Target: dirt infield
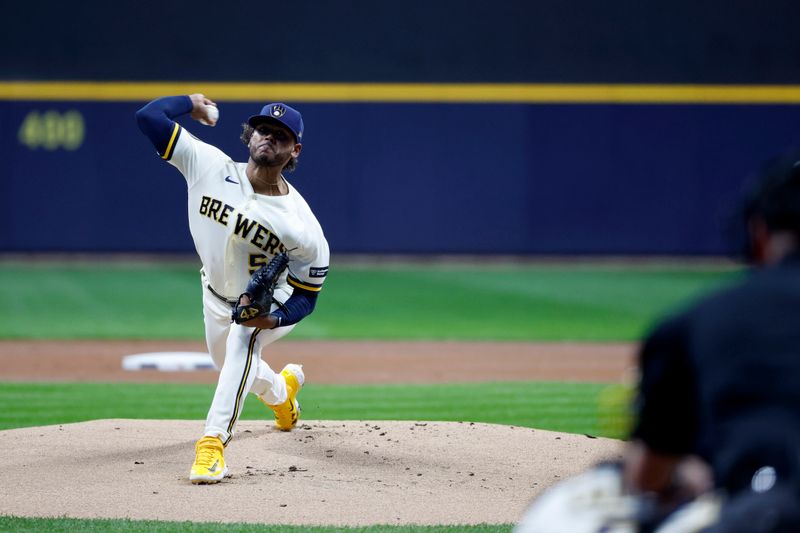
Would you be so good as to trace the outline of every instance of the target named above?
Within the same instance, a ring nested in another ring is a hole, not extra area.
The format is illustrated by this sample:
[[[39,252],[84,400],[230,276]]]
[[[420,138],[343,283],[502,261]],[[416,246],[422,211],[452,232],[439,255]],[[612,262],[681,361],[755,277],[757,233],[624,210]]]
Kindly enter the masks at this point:
[[[587,344],[583,343],[468,342],[282,341],[268,347],[261,356],[276,370],[291,362],[302,363],[310,382],[327,384],[410,383],[528,380],[556,380],[618,382],[633,365],[635,345],[622,343]],[[1,341],[0,346],[0,380],[176,382],[214,383],[218,374],[214,371],[187,372],[123,371],[121,361],[125,355],[148,352],[177,351],[206,352],[203,342],[153,341]]]
[[[216,486],[192,486],[187,479],[195,440],[202,434],[203,421],[100,420],[91,422],[0,431],[11,447],[0,458],[5,483],[0,486],[0,514],[7,515],[332,525],[516,523],[530,500],[549,486],[601,460],[619,458],[623,445],[618,441],[501,425],[439,422],[353,421],[307,421],[291,433],[277,432],[269,421],[243,421],[225,453],[232,475]],[[519,343],[327,342],[276,342],[263,357],[276,369],[288,362],[302,362],[309,380],[318,383],[419,383],[515,380],[567,380],[620,382],[631,368],[635,346],[626,344]],[[0,342],[0,380],[172,382],[216,382],[215,371],[186,372],[122,371],[122,356],[153,351],[204,351],[203,343],[169,342]]]
[[[52,516],[328,525],[512,523],[519,519],[531,497],[550,484],[578,472],[597,461],[619,457],[620,442],[507,426],[449,423],[307,421],[291,434],[265,427],[263,422],[242,421],[238,438],[225,451],[232,475],[216,486],[192,486],[187,477],[200,421],[105,420],[92,422],[5,431],[0,434],[16,445],[0,457],[5,482],[0,487],[0,513],[21,516]]]

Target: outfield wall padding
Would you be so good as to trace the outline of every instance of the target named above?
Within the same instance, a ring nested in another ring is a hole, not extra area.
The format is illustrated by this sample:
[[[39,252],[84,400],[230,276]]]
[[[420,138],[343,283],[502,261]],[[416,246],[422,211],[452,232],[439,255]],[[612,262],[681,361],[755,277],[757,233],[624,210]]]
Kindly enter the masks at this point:
[[[800,105],[663,105],[331,103],[294,103],[303,111],[306,125],[304,148],[297,171],[288,176],[313,207],[335,252],[378,253],[639,254],[717,254],[726,251],[719,224],[721,211],[764,160],[800,140]],[[90,102],[0,101],[0,164],[3,208],[0,212],[0,251],[190,252],[185,186],[179,172],[160,159],[135,124],[134,113],[143,102]],[[187,119],[182,122],[195,134],[242,161],[248,154],[238,139],[241,121],[260,108],[261,102],[221,102],[221,123],[213,129]],[[33,112],[39,117],[81,117],[85,134],[77,147],[57,143],[66,126],[40,125],[46,132],[21,132]]]

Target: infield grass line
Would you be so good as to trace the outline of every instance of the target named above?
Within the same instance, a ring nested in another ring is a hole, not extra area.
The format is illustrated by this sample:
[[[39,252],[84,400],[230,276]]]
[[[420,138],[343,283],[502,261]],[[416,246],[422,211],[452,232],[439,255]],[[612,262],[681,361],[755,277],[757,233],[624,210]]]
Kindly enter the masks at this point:
[[[393,420],[478,422],[502,424],[573,433],[621,438],[620,429],[610,428],[601,415],[601,398],[613,385],[589,383],[535,382],[486,382],[424,385],[330,385],[308,384],[302,390],[303,418],[309,420]],[[8,429],[116,418],[197,420],[200,428],[214,392],[214,385],[103,383],[34,383],[0,382],[0,429]],[[242,414],[242,420],[262,420],[271,424],[272,416],[254,396],[248,395]],[[610,409],[606,405],[602,416],[624,416],[624,407],[621,401]]]
[[[6,516],[0,516],[0,531],[12,531],[20,533],[72,533],[76,531],[91,533],[98,533],[111,531],[125,533],[140,533],[156,531],[166,533],[264,533],[377,533],[381,532],[436,533],[508,533],[514,528],[512,524],[491,524],[442,526],[380,525],[360,527],[314,526],[295,526],[260,524],[156,521],[151,520],[50,518],[37,518]]]
[[[630,265],[626,267],[580,263],[557,265],[495,265],[448,268],[433,266],[332,266],[315,311],[287,337],[287,341],[307,339],[461,340],[550,341],[636,341],[657,317],[696,296],[740,275],[740,270],[722,267]],[[203,340],[203,321],[198,266],[190,264],[87,264],[30,262],[0,264],[0,339],[140,339]],[[36,321],[18,310],[28,308],[30,294],[48,294],[47,304],[37,307]]]

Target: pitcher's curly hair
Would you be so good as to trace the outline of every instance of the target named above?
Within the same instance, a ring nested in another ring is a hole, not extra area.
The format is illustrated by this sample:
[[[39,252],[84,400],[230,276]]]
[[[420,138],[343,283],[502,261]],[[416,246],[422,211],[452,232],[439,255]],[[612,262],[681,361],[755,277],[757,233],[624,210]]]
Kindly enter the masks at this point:
[[[240,138],[244,145],[248,146],[253,133],[255,131],[254,128],[247,123],[243,123],[242,126],[243,129]],[[291,172],[295,170],[297,166],[297,158],[291,157],[282,170],[287,172]]]

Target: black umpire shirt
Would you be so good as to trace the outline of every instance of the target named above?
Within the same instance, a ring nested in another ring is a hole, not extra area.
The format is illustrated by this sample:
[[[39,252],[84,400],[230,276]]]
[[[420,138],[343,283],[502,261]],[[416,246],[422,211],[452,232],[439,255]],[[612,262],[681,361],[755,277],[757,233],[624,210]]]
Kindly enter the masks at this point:
[[[758,270],[736,285],[712,294],[683,312],[661,323],[646,339],[640,353],[640,386],[636,404],[637,418],[633,434],[655,452],[680,455],[694,453],[703,457],[712,465],[717,485],[734,492],[748,486],[754,473],[761,467],[770,466],[777,470],[778,480],[797,479],[800,447],[800,252],[775,265]]]

